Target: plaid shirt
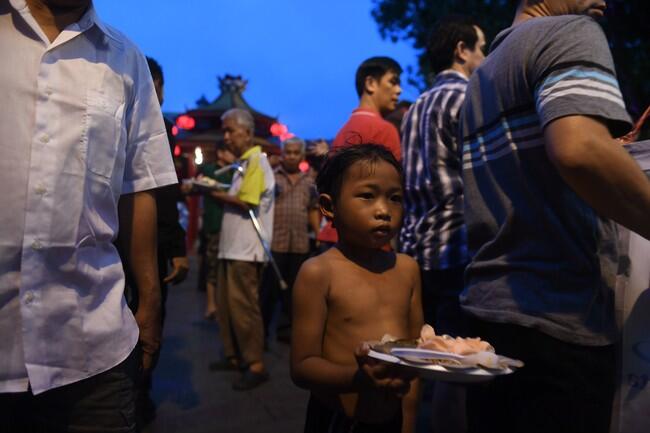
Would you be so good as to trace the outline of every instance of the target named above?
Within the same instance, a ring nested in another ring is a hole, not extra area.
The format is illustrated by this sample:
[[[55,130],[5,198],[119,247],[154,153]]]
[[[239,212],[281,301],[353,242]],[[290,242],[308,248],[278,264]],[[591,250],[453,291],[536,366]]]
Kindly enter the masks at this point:
[[[437,75],[432,88],[421,95],[410,108],[402,123],[402,152],[405,182],[405,216],[400,238],[402,251],[415,258],[424,270],[444,269],[464,265],[468,262],[466,235],[463,214],[463,190],[460,156],[457,140],[459,111],[464,101],[468,80],[461,74],[452,70],[446,70]]]
[[[280,165],[275,173],[276,185],[276,196],[274,220],[274,228],[272,246],[272,251],[282,253],[297,253],[301,254],[309,252],[308,223],[309,210],[315,208],[317,203],[317,195],[315,185],[311,177],[303,172],[295,183],[290,182],[287,172]]]

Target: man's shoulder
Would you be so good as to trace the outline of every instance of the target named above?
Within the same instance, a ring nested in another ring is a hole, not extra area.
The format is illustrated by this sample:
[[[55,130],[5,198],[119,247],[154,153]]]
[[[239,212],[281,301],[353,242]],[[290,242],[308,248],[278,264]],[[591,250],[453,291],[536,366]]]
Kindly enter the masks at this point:
[[[579,36],[576,32],[580,30],[602,31],[600,27],[596,21],[590,17],[581,15],[561,15],[557,16],[542,17],[531,19],[513,28],[511,33],[518,39],[524,39],[531,38],[541,43],[545,41],[554,39]]]

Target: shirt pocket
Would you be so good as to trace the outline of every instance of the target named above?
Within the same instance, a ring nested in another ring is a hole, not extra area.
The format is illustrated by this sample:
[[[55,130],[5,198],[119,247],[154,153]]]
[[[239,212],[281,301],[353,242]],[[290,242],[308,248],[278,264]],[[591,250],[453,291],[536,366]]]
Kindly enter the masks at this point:
[[[87,90],[87,104],[86,119],[87,131],[86,166],[88,171],[109,181],[113,174],[118,151],[122,137],[123,130],[122,125],[124,114],[125,102],[120,99],[121,93],[113,94],[110,89],[106,90],[91,88]]]

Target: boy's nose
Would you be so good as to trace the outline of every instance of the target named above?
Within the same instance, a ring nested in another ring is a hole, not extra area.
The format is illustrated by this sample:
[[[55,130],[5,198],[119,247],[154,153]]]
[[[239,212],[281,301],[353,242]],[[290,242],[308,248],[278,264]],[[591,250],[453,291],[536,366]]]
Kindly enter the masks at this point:
[[[391,220],[391,216],[387,205],[383,203],[378,203],[376,208],[375,211],[375,218],[380,220],[389,221]]]

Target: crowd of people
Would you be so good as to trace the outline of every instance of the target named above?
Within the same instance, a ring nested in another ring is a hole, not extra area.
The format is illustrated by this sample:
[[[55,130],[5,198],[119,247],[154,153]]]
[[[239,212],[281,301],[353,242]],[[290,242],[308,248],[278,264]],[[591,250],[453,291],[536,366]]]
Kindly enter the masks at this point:
[[[255,120],[248,110],[233,108],[221,115],[222,138],[200,167],[200,177],[213,181],[179,185],[172,158],[173,136],[161,113],[164,81],[161,66],[97,16],[90,0],[9,0],[0,2],[0,49],[6,61],[0,69],[0,127],[4,132],[0,177],[9,204],[0,210],[0,432],[135,432],[154,415],[149,390],[160,347],[167,285],[184,281],[190,265],[176,205],[187,194],[202,196],[201,256],[206,288],[205,318],[217,321],[224,355],[206,368],[237,372],[231,388],[246,392],[271,379],[263,357],[270,337],[291,344],[290,372],[295,385],[310,391],[304,432],[414,432],[424,384],[414,371],[369,357],[368,343],[389,334],[395,339],[415,340],[426,322],[451,337],[482,337],[503,355],[523,361],[526,367],[480,386],[435,381],[431,403],[433,432],[609,432],[616,381],[616,343],[620,334],[614,311],[614,287],[618,266],[616,222],[650,239],[650,182],[616,139],[631,129],[606,37],[595,19],[604,16],[603,0],[519,0],[512,26],[498,34],[488,50],[480,22],[463,16],[446,16],[432,28],[426,50],[434,76],[431,86],[405,111],[399,107],[402,67],[390,57],[371,57],[360,64],[354,77],[359,103],[335,137],[331,149],[323,142],[311,148],[311,169],[300,170],[308,149],[300,137],[283,141],[280,156],[267,155],[255,141]]]

